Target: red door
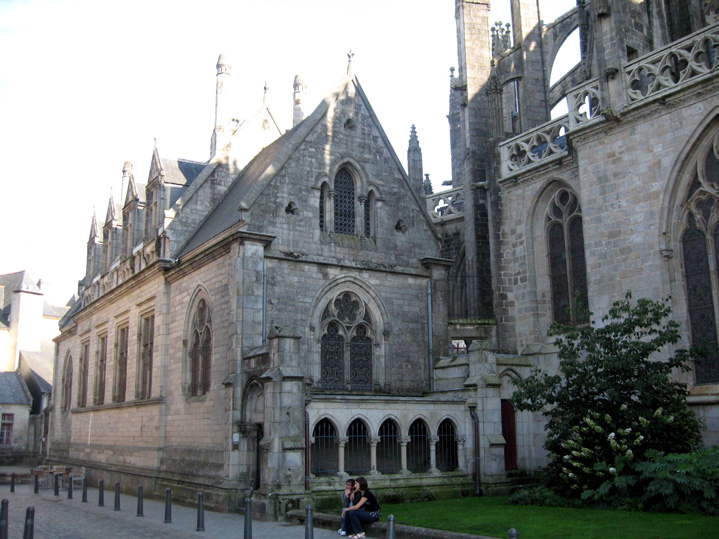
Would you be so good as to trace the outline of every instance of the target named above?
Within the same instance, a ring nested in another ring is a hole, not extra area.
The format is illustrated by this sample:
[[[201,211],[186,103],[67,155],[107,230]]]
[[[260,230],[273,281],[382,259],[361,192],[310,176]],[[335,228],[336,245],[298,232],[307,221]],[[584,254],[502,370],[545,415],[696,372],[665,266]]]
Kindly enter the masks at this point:
[[[506,399],[501,399],[501,406],[502,434],[506,443],[504,452],[505,470],[518,470],[517,459],[516,430],[515,413],[514,409],[510,401]]]

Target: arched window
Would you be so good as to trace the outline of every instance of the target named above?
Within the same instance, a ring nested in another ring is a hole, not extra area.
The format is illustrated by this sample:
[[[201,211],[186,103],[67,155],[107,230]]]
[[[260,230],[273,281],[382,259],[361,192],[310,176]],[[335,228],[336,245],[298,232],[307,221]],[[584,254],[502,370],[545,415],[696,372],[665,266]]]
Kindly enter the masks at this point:
[[[374,221],[375,219],[373,213],[375,205],[375,199],[376,197],[374,191],[370,191],[364,200],[363,204],[364,236],[370,238],[374,232]]]
[[[683,219],[684,231],[681,237],[682,259],[686,284],[686,294],[692,345],[699,349],[700,356],[694,364],[696,384],[719,383],[719,362],[717,328],[717,322],[719,310],[716,299],[719,293],[719,200],[716,195],[719,184],[719,131],[714,134],[714,142],[705,146],[705,153],[699,157],[693,179],[685,198]]]
[[[545,218],[545,222],[548,251],[554,321],[567,324],[584,322],[586,317],[578,308],[586,309],[588,305],[586,274],[581,207],[575,195],[567,189],[559,189],[549,203]]]
[[[399,430],[396,423],[392,420],[387,420],[380,426],[379,433],[379,442],[377,446],[377,471],[384,473],[399,473],[401,465],[401,459]]]
[[[347,443],[345,447],[346,455],[346,460],[345,471],[351,475],[359,475],[368,472],[371,466],[370,443],[367,428],[364,422],[359,419],[355,419],[349,426],[347,430]]]
[[[441,471],[454,471],[458,466],[457,444],[455,426],[451,420],[445,419],[440,424],[438,430],[438,442],[436,448],[436,454],[437,468]]]
[[[327,212],[327,198],[329,195],[329,189],[327,183],[323,183],[320,190],[319,199],[319,226],[320,230],[327,230],[326,210]]]
[[[336,430],[332,422],[327,419],[321,419],[315,426],[313,430],[313,443],[311,449],[311,472],[315,475],[332,475],[338,473],[338,443]]]
[[[407,446],[407,465],[409,470],[413,472],[425,472],[429,471],[431,462],[430,459],[430,444],[427,426],[422,420],[418,419],[413,422],[410,427],[409,432],[410,441]]]
[[[207,393],[210,387],[211,373],[212,340],[211,315],[207,301],[203,298],[197,302],[192,322],[189,353],[190,375],[190,396],[198,396]]]
[[[331,390],[344,389],[363,391],[371,391],[374,385],[373,358],[374,339],[372,318],[366,305],[359,297],[348,291],[337,294],[327,305],[323,313],[322,320],[323,333],[320,341],[321,353],[320,383],[322,388]]]
[[[334,203],[334,229],[335,233],[353,235],[355,232],[355,188],[354,181],[347,168],[341,168],[336,175],[334,185],[335,194]]]
[[[70,410],[71,406],[72,392],[73,363],[71,355],[69,353],[66,357],[63,373],[62,384],[63,390],[62,407],[62,411],[66,412]]]

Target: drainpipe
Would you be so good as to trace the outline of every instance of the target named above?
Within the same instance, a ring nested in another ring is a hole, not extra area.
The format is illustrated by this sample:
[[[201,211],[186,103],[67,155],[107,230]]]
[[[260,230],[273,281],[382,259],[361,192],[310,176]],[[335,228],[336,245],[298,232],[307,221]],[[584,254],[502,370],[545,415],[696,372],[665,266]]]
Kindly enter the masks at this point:
[[[266,301],[267,293],[267,261],[263,259],[263,268],[262,309],[262,345],[266,344],[267,340],[266,315],[267,313]]]
[[[476,405],[468,406],[472,418],[473,428],[473,446],[475,466],[475,494],[478,496],[482,496],[481,479],[480,443],[479,430],[479,419],[476,410]]]
[[[428,344],[429,348],[428,355],[428,365],[429,387],[430,392],[434,391],[434,382],[433,359],[433,311],[432,288],[432,281],[430,278],[427,283],[428,307]]]
[[[310,486],[310,432],[309,428],[310,424],[309,414],[306,410],[305,415],[305,490],[309,492]]]

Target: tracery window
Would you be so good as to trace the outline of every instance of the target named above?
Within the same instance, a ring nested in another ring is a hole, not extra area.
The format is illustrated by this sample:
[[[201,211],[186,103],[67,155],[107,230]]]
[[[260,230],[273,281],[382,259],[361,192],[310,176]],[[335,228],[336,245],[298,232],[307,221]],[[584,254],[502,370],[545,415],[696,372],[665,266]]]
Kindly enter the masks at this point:
[[[311,449],[311,472],[315,475],[332,475],[338,473],[338,442],[336,430],[332,422],[325,418],[319,421],[315,426],[313,430],[313,443]]]
[[[211,375],[212,335],[210,308],[206,300],[202,298],[197,303],[192,321],[189,355],[190,371],[190,395],[197,396],[207,393],[210,387]]]
[[[577,310],[588,307],[588,301],[581,207],[575,195],[567,189],[559,189],[551,199],[545,217],[552,299],[553,315],[554,321],[566,324],[582,323],[587,317]]]
[[[375,342],[372,318],[365,302],[353,293],[346,291],[338,294],[327,305],[322,316],[323,333],[320,342],[321,347],[320,384],[323,389],[336,390],[347,389],[370,392],[373,388],[373,351]]]
[[[341,168],[336,175],[334,185],[335,194],[334,201],[334,229],[335,233],[353,235],[355,232],[355,188],[354,181],[347,168]]]
[[[686,284],[686,291],[692,346],[699,348],[700,356],[694,364],[696,384],[719,383],[719,360],[717,331],[719,283],[719,201],[716,194],[719,187],[719,131],[713,136],[713,143],[706,146],[706,155],[700,155],[694,174],[694,178],[685,197],[683,219],[684,231],[681,238],[682,259]]]
[[[66,412],[70,410],[71,406],[72,382],[73,368],[72,358],[69,352],[66,358],[63,373],[62,384],[63,390],[62,407],[62,411]]]
[[[89,354],[89,341],[81,343],[81,350],[79,364],[78,391],[77,406],[81,408],[87,405],[88,368]]]

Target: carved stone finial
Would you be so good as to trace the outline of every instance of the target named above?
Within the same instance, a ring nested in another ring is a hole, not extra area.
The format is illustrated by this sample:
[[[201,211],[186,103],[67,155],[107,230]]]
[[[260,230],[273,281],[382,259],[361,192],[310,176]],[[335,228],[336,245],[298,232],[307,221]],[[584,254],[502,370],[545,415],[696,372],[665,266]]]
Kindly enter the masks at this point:
[[[347,55],[348,59],[347,74],[348,76],[352,76],[352,63],[354,55],[354,54],[351,49]]]

